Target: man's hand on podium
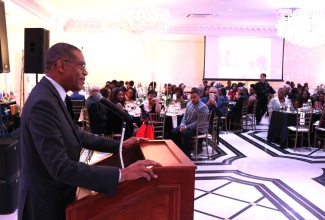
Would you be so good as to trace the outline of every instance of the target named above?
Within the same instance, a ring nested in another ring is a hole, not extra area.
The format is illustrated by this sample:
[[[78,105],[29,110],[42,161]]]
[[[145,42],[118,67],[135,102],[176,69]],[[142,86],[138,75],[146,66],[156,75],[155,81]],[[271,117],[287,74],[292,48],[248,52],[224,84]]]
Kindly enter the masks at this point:
[[[148,138],[136,137],[132,137],[124,141],[123,142],[123,149],[127,149],[137,144],[141,141],[148,141]]]
[[[151,168],[151,167],[160,166],[161,166],[161,164],[155,161],[151,160],[140,160],[132,164],[128,167],[123,169],[121,169],[121,181],[119,182],[122,182],[126,180],[132,180],[144,177],[145,177],[149,182],[151,178],[155,178],[159,177],[155,174],[153,172]]]

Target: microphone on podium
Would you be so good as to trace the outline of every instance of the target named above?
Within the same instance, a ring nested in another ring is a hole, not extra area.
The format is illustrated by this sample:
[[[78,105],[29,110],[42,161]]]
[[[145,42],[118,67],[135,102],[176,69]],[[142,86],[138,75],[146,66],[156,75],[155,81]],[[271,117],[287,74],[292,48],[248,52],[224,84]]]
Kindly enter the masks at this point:
[[[97,101],[118,116],[121,117],[123,122],[122,127],[120,143],[119,148],[119,154],[120,158],[121,168],[124,168],[124,163],[122,153],[122,148],[124,137],[126,125],[126,122],[124,121],[128,121],[132,120],[132,117],[126,112],[122,110],[114,104],[106,99],[98,92],[92,96],[95,101]]]
[[[98,92],[92,96],[95,101],[98,101],[108,109],[110,110],[118,116],[122,118],[123,121],[131,121],[132,119],[132,117],[126,112],[118,107],[113,103],[109,101],[105,98]]]

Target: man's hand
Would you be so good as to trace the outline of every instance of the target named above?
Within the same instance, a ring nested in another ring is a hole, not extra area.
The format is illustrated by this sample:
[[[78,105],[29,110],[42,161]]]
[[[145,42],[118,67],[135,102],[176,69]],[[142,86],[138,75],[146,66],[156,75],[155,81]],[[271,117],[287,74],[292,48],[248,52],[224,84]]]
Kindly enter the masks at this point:
[[[122,144],[123,149],[127,149],[137,144],[141,141],[148,141],[148,138],[136,137],[132,137],[124,141],[123,142],[123,146]]]
[[[184,132],[186,130],[185,126],[181,126],[180,128],[180,132]]]
[[[161,164],[155,161],[151,160],[140,160],[132,164],[128,167],[127,168],[121,169],[121,182],[127,180],[134,180],[143,177],[145,177],[149,182],[151,178],[155,178],[159,177],[157,175],[153,173],[152,169],[150,169],[153,165],[154,167],[158,166],[162,166]]]

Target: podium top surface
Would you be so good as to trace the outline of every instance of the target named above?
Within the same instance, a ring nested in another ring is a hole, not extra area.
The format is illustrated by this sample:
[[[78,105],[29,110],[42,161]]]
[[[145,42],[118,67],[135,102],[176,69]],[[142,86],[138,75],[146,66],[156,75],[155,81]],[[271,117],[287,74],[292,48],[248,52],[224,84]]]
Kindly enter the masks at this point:
[[[169,140],[154,140],[152,141],[144,142],[140,142],[140,147],[145,160],[146,159],[154,160],[162,164],[163,167],[183,167],[185,168],[194,167],[196,168],[195,164],[183,153],[173,141]]]

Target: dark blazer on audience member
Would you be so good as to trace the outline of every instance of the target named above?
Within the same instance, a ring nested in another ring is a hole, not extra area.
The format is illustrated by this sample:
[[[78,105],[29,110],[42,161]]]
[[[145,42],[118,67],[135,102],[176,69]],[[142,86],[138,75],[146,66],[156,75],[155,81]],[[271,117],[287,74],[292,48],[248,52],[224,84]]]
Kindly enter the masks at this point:
[[[67,205],[75,200],[77,186],[104,193],[114,195],[116,191],[119,179],[119,169],[111,167],[90,166],[79,161],[81,146],[94,150],[105,152],[118,152],[119,142],[104,138],[99,137],[82,131],[77,128],[58,92],[49,80],[44,77],[34,88],[30,94],[28,99],[25,105],[22,113],[20,147],[21,171],[19,185],[18,220],[35,219],[58,220],[65,219],[65,210]]]
[[[229,113],[230,117],[235,120],[240,120],[242,116],[242,110],[243,102],[248,100],[248,98],[246,94],[241,94],[239,99],[237,100],[235,105],[232,107],[230,112]]]

